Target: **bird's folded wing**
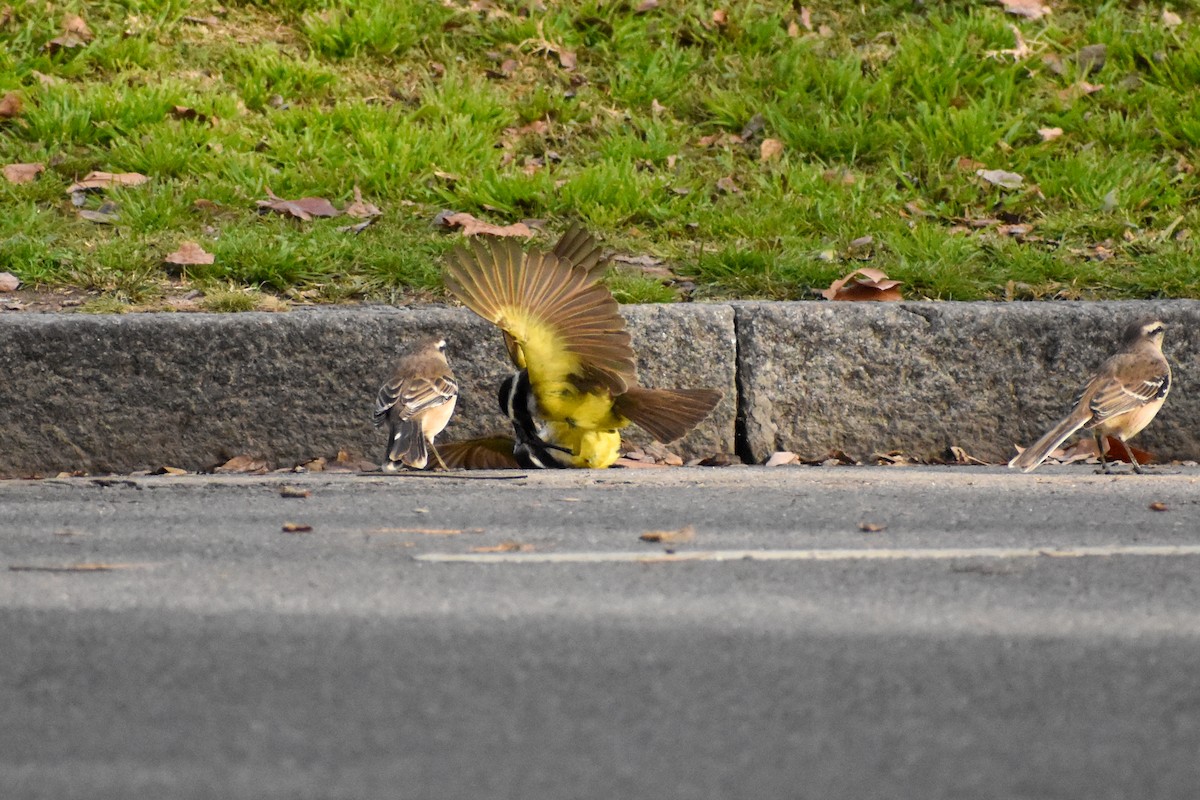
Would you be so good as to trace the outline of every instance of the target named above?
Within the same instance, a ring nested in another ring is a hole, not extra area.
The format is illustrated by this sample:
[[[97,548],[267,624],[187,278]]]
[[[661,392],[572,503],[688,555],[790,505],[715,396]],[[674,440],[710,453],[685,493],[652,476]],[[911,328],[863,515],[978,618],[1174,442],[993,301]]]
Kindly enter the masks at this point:
[[[504,436],[496,436],[436,444],[435,448],[449,469],[516,469],[520,467],[513,453],[514,439]]]
[[[1092,426],[1101,422],[1135,410],[1165,395],[1169,388],[1170,378],[1169,371],[1161,369],[1156,363],[1140,367],[1135,364],[1117,364],[1115,369],[1106,370],[1096,377],[1082,393],[1090,396],[1089,407],[1092,413]]]
[[[377,397],[374,412],[374,419],[378,425],[390,409],[397,406],[399,419],[409,419],[423,411],[450,401],[456,398],[458,391],[457,383],[449,376],[441,375],[434,378],[410,377],[394,378],[383,385]]]
[[[471,310],[500,327],[516,344],[509,351],[518,367],[527,369],[534,387],[569,380],[584,388],[600,385],[617,395],[636,379],[636,362],[624,321],[610,292],[581,269],[576,269],[550,253],[525,252],[514,242],[503,240],[475,241],[469,249],[459,247],[451,253],[444,271],[445,287]]]

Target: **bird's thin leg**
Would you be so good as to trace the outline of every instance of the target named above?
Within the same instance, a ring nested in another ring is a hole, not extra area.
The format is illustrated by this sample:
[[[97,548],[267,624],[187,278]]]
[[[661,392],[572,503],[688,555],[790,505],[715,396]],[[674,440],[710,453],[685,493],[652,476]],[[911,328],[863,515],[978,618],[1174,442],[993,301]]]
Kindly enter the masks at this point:
[[[1101,464],[1101,468],[1097,470],[1097,473],[1107,474],[1111,474],[1107,460],[1105,458],[1105,451],[1103,438],[1099,432],[1094,432],[1094,437],[1097,448],[1097,452]]]
[[[442,471],[448,471],[448,468],[437,449],[435,445],[431,442],[429,444],[429,448],[434,455]]]
[[[1129,445],[1122,439],[1118,439],[1125,450],[1134,473],[1143,474],[1143,471],[1136,459]]]

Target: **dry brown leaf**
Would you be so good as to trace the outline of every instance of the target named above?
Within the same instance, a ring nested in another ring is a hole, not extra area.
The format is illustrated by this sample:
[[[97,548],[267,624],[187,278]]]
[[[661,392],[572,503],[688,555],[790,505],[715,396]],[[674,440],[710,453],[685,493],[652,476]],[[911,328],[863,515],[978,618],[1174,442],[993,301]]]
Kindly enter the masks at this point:
[[[657,543],[672,544],[677,544],[689,542],[694,540],[696,536],[696,532],[694,526],[688,525],[675,530],[664,530],[648,531],[638,536],[641,541]]]
[[[525,223],[521,222],[506,226],[500,226],[482,221],[465,212],[459,212],[443,217],[442,224],[448,228],[461,227],[463,236],[487,235],[501,237],[522,237],[529,238],[533,236],[533,232]]]
[[[214,264],[215,256],[207,252],[196,242],[184,241],[179,246],[177,250],[164,258],[164,263],[182,266]]]
[[[155,473],[158,474],[172,476],[188,475],[188,471],[184,469],[164,465]]]
[[[948,451],[954,463],[968,465],[987,465],[987,463],[968,454],[962,447],[956,446],[950,446]]]
[[[577,63],[576,52],[563,49],[559,49],[557,53],[561,67],[566,71],[575,70]]]
[[[813,31],[813,27],[811,19],[811,12],[809,8],[805,6],[802,6],[799,11],[800,17],[800,23],[807,31],[811,32]]]
[[[85,41],[89,41],[94,38],[93,34],[83,18],[81,16],[72,14],[64,17],[61,28],[64,33],[74,35]]]
[[[731,194],[739,194],[741,190],[734,181],[732,176],[726,176],[719,179],[716,184],[718,190],[724,193]]]
[[[306,498],[312,495],[309,489],[288,485],[281,485],[279,489],[280,496],[284,498]]]
[[[288,533],[305,533],[313,531],[313,526],[305,523],[285,522],[282,526],[282,531]]]
[[[1044,127],[1039,129],[1037,131],[1043,142],[1048,142],[1063,136],[1063,129],[1060,127]]]
[[[1164,503],[1160,502],[1153,502],[1149,504],[1148,508],[1153,511],[1164,512],[1168,510],[1168,506]]]
[[[97,210],[83,209],[77,210],[77,216],[82,219],[98,224],[116,224],[119,220],[119,215],[115,204],[105,204],[108,208],[103,207]]]
[[[658,8],[658,0],[643,0],[635,9],[635,13],[644,13]]]
[[[788,21],[788,23],[786,31],[789,38],[797,38],[800,34],[800,26],[795,19]]]
[[[712,12],[711,17],[713,23],[719,27],[727,26],[728,20],[727,12],[722,9],[717,9]]]
[[[265,459],[246,455],[241,455],[231,458],[213,471],[219,474],[240,473],[259,474],[264,474],[269,471],[269,465]]]
[[[260,213],[273,212],[305,221],[309,221],[315,217],[335,217],[341,213],[326,198],[314,197],[306,197],[295,200],[287,200],[277,197],[268,187],[266,193],[270,199],[257,201],[257,205]]]
[[[871,533],[884,531],[887,527],[887,524],[863,521],[858,524],[858,528],[862,531]]]
[[[373,218],[382,214],[381,209],[370,203],[364,202],[360,188],[356,185],[354,188],[354,202],[347,206],[343,213],[349,216],[357,218]]]
[[[1161,15],[1162,22],[1166,27],[1171,28],[1176,27],[1182,24],[1182,18],[1177,14],[1165,8],[1164,8]]]
[[[72,194],[77,192],[100,191],[116,186],[134,187],[142,184],[150,179],[141,173],[113,173],[98,171],[94,171],[87,174],[84,179],[70,185],[66,190],[66,194]]]
[[[783,143],[779,140],[770,138],[765,138],[760,145],[760,162],[766,163],[776,159],[783,153],[784,147]]]
[[[1039,0],[998,0],[999,4],[1002,5],[1007,13],[1030,19],[1039,19],[1047,14],[1051,13],[1051,9]]]
[[[19,116],[23,110],[23,101],[19,94],[14,91],[8,91],[0,100],[0,119],[10,119]]]
[[[736,134],[725,132],[721,132],[701,137],[697,141],[697,146],[707,148],[718,144],[729,145],[742,144],[744,141],[742,137]]]
[[[17,163],[3,166],[3,175],[10,183],[17,184],[23,184],[33,182],[45,169],[44,163]]]
[[[16,276],[9,272],[0,272],[0,292],[10,292],[14,291],[20,287],[21,282]]]
[[[801,459],[796,453],[788,451],[775,451],[768,459],[765,463],[765,466],[772,467],[801,463]]]
[[[492,546],[481,546],[471,548],[471,552],[480,553],[528,552],[532,551],[535,549],[532,545],[519,543],[511,540],[507,540]]]
[[[860,268],[833,282],[829,287],[819,293],[827,299],[833,301],[899,301],[903,298],[898,287],[903,282],[890,279],[882,271],[871,268]]]

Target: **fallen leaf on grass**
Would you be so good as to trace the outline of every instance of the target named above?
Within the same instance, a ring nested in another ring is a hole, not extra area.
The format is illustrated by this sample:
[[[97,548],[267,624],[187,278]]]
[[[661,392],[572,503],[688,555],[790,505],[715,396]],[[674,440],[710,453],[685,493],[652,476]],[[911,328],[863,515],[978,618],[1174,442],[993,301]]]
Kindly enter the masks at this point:
[[[313,531],[313,526],[308,524],[291,522],[287,522],[282,525],[282,531],[286,533],[305,533]]]
[[[1038,129],[1038,133],[1041,138],[1042,142],[1048,142],[1063,136],[1063,129],[1060,127],[1044,127]]]
[[[1182,24],[1182,18],[1177,14],[1165,8],[1162,10],[1161,18],[1164,26],[1171,28],[1176,27]]]
[[[862,531],[871,533],[884,531],[887,528],[887,524],[863,521],[858,524],[858,528]]]
[[[722,192],[728,194],[739,194],[741,190],[734,181],[732,176],[726,176],[719,179],[716,184],[717,189]]]
[[[687,525],[681,528],[673,530],[664,530],[648,531],[640,535],[639,539],[646,542],[670,544],[676,544],[689,542],[695,540],[696,532],[694,526]]]
[[[363,219],[376,217],[382,214],[382,211],[376,206],[363,200],[360,188],[356,185],[354,188],[354,202],[347,206],[343,213],[351,217]]]
[[[706,148],[719,144],[727,145],[742,144],[744,141],[741,136],[727,132],[719,132],[713,134],[701,137],[696,142],[697,146]]]
[[[721,27],[725,26],[728,22],[727,13],[724,9],[717,9],[712,12],[711,17],[712,21],[716,26]]]
[[[14,91],[8,91],[0,100],[0,119],[11,119],[20,115],[23,110],[23,102],[20,96]]]
[[[14,291],[20,287],[21,282],[16,276],[9,272],[0,272],[0,292],[9,292]]]
[[[70,49],[80,47],[95,38],[83,18],[77,15],[68,15],[63,19],[61,29],[63,34],[48,41],[42,48],[52,53],[64,49]]]
[[[776,139],[768,138],[763,140],[760,146],[760,162],[765,163],[775,160],[781,155],[784,149],[783,143]]]
[[[533,545],[524,544],[509,540],[490,546],[480,546],[471,548],[471,552],[478,553],[531,552],[535,549]]]
[[[100,208],[95,210],[85,209],[79,209],[76,214],[82,219],[98,224],[116,224],[119,220],[119,206],[114,203],[103,203]]]
[[[358,223],[344,226],[339,226],[335,231],[342,233],[352,233],[356,235],[361,233],[376,222],[379,217],[370,217]]]
[[[461,228],[463,236],[487,235],[501,237],[522,237],[529,238],[533,237],[533,232],[525,223],[521,222],[506,226],[500,226],[479,220],[472,215],[464,212],[457,212],[445,216],[439,215],[441,224],[447,228]]]
[[[1014,190],[1020,188],[1024,181],[1024,176],[1016,173],[1000,170],[993,170],[977,169],[976,174],[984,180],[989,183],[1005,189]]]
[[[341,213],[326,198],[314,197],[306,197],[295,200],[286,200],[278,197],[267,187],[266,192],[270,199],[257,201],[257,206],[260,213],[274,212],[286,216],[290,216],[303,221],[309,221],[315,217],[335,217]]]
[[[306,498],[311,496],[311,491],[304,488],[288,485],[282,485],[279,489],[279,495],[284,498]]]
[[[190,241],[184,241],[179,246],[177,250],[164,258],[165,263],[179,266],[202,265],[214,264],[215,256],[207,252],[197,243]]]
[[[142,184],[150,179],[141,173],[113,173],[98,171],[94,171],[87,174],[82,180],[72,184],[64,192],[70,194],[93,191],[102,191],[117,186],[134,187]]]
[[[1168,510],[1168,508],[1165,503],[1159,502],[1151,502],[1148,507],[1151,510],[1160,512],[1164,512]]]
[[[860,268],[833,282],[829,287],[819,293],[827,299],[833,301],[901,301],[902,297],[898,287],[903,282],[890,279],[882,271],[871,268]]]
[[[1051,9],[1039,0],[998,0],[999,4],[1003,6],[1005,11],[1010,14],[1030,19],[1040,19],[1041,17],[1051,13]]]
[[[220,474],[242,473],[255,474],[264,474],[269,471],[269,465],[265,459],[244,455],[240,455],[232,458],[223,464],[215,468],[214,472]]]
[[[1107,61],[1107,46],[1103,44],[1093,44],[1083,47],[1069,58],[1076,63],[1079,73],[1086,76],[1103,68]]]
[[[3,175],[10,183],[17,184],[25,184],[34,181],[45,169],[44,163],[17,163],[7,165],[3,167]]]

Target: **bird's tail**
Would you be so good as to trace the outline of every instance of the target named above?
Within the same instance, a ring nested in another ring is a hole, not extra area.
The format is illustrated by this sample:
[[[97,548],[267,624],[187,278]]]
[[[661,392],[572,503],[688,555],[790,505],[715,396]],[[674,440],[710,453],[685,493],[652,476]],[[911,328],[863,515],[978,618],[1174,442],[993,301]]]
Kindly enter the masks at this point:
[[[617,412],[650,433],[659,442],[666,443],[679,439],[705,418],[711,412],[723,395],[720,391],[712,389],[652,389],[634,386],[615,398],[614,405]]]
[[[429,455],[427,443],[419,422],[415,420],[399,420],[394,423],[391,432],[391,441],[387,454],[388,464],[384,465],[385,469],[390,465],[393,469],[400,463],[415,469],[424,469],[428,462]]]
[[[1020,453],[1007,464],[1011,468],[1018,468],[1025,472],[1030,472],[1042,463],[1052,451],[1061,445],[1064,441],[1088,422],[1092,416],[1089,406],[1085,403],[1059,422],[1035,443]]]

